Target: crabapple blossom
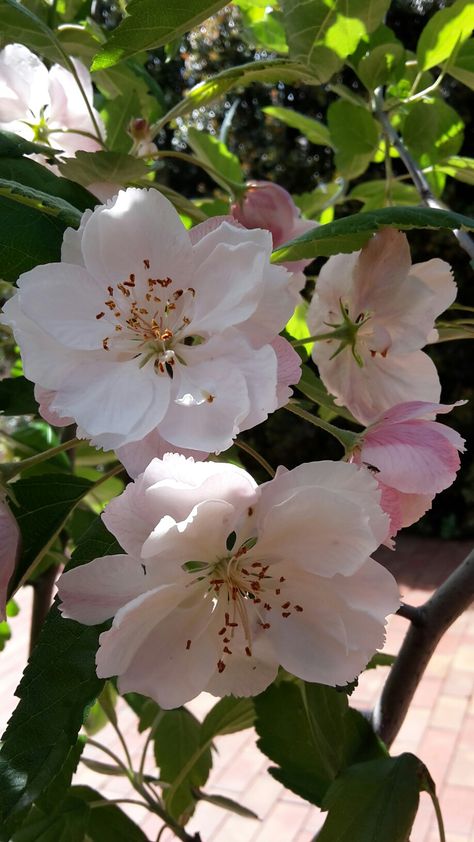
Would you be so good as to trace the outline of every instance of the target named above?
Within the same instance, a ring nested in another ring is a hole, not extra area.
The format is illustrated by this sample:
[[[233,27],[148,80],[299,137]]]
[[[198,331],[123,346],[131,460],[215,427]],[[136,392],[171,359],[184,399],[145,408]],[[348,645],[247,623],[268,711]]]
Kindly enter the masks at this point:
[[[382,493],[381,505],[391,518],[391,536],[399,530],[414,523],[429,509],[435,495],[452,484],[460,465],[459,452],[464,452],[464,441],[455,430],[434,420],[437,413],[449,413],[456,405],[463,405],[465,401],[450,405],[414,401],[396,405],[387,411],[365,430],[361,438],[361,443],[352,455],[352,461],[374,471]]]
[[[370,424],[382,413],[398,403],[414,400],[437,402],[440,396],[440,383],[434,363],[420,348],[437,338],[433,320],[454,301],[456,290],[449,264],[437,258],[423,263],[411,265],[408,241],[404,234],[392,229],[385,229],[375,235],[360,252],[333,256],[326,262],[318,278],[317,287],[308,311],[307,321],[311,334],[326,337],[314,343],[312,355],[318,366],[321,378],[329,391],[336,396],[336,403],[346,406],[361,423]]]
[[[165,708],[177,707],[205,690],[217,695],[253,695],[263,691],[275,677],[279,664],[303,680],[341,686],[355,677],[383,641],[385,615],[398,609],[398,589],[390,573],[369,557],[387,534],[388,519],[379,506],[380,493],[372,476],[355,465],[329,462],[307,463],[289,471],[281,467],[273,480],[258,487],[248,472],[228,463],[199,462],[169,453],[162,460],[154,459],[143,474],[107,506],[102,519],[124,548],[126,554],[106,556],[64,573],[58,585],[63,615],[88,625],[114,618],[111,629],[101,634],[96,663],[99,677],[118,676],[120,692],[137,691],[154,698]]]
[[[239,202],[234,202],[231,207],[231,213],[238,222],[248,229],[263,228],[271,231],[274,249],[286,242],[299,236],[317,226],[315,221],[303,219],[290,194],[281,186],[273,182],[256,180],[247,182],[244,198]],[[300,281],[299,288],[303,286],[305,278],[301,271],[310,263],[312,259],[303,259],[282,264],[295,273]]]
[[[6,501],[4,493],[0,489],[0,620],[5,620],[5,609],[7,598],[7,594],[8,584],[14,570],[18,550],[20,534],[18,525]]]
[[[65,157],[72,157],[77,150],[95,151],[101,148],[101,144],[92,135],[96,135],[96,130],[82,93],[72,73],[56,63],[48,70],[39,58],[26,47],[20,44],[9,44],[0,53],[0,130],[11,131],[28,140],[36,140],[53,148],[62,150]],[[71,59],[97,124],[104,136],[103,125],[100,116],[93,107],[93,90],[89,72],[79,60]],[[35,156],[42,163],[46,162],[44,156]]]
[[[290,286],[291,276],[285,268],[270,265],[271,235],[263,230],[249,231],[224,220],[187,232],[172,204],[155,189],[121,190],[115,199],[84,214],[79,230],[65,231],[61,263],[38,266],[19,277],[17,293],[5,304],[2,322],[11,325],[22,354],[25,375],[41,388],[48,416],[78,423],[78,435],[107,450],[141,441],[154,431],[174,447],[209,452],[228,448],[238,431],[257,425],[289,398],[289,384],[299,379],[299,357],[279,334],[293,312],[296,297]]]

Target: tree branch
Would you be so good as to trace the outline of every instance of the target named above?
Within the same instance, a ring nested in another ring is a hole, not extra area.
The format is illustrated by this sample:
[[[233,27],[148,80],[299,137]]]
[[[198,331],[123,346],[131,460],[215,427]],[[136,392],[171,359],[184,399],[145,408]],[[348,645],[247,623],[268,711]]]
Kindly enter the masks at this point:
[[[388,138],[398,152],[419,194],[422,201],[426,206],[441,209],[449,210],[449,207],[435,197],[419,165],[411,155],[400,136],[393,127],[387,114],[383,109],[383,100],[381,91],[379,88],[374,95],[374,113]],[[460,245],[470,258],[474,260],[474,241],[467,232],[454,228],[454,233]]]
[[[29,653],[31,654],[37,642],[42,627],[53,601],[53,595],[55,582],[59,572],[59,567],[55,565],[50,565],[47,569],[42,572],[31,584],[33,588],[33,603],[30,630]]]
[[[424,605],[417,609],[416,626],[413,622],[408,631],[396,660],[390,672],[379,700],[374,710],[372,720],[375,731],[388,746],[393,742],[404,720],[414,694],[431,657],[440,639],[457,618],[469,607],[474,598],[474,549],[462,563],[437,590]]]

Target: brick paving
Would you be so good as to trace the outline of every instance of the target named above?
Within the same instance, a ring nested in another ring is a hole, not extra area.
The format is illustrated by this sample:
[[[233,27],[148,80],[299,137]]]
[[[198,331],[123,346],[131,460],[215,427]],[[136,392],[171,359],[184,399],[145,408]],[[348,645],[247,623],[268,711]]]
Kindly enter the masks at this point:
[[[431,660],[392,750],[393,755],[407,750],[416,753],[426,764],[436,782],[446,825],[447,842],[474,842],[474,607],[456,621],[439,645]],[[256,812],[260,818],[258,822],[227,813],[208,803],[201,802],[188,828],[190,832],[200,830],[203,842],[311,842],[324,820],[324,815],[276,782],[266,771],[268,762],[256,747],[251,730],[218,738],[214,764],[206,791],[227,795]],[[397,576],[403,599],[409,604],[420,605],[472,548],[469,542],[445,542],[402,536],[394,553],[383,551],[378,558]],[[13,695],[26,659],[31,594],[30,589],[24,589],[19,598],[21,613],[12,620],[13,637],[2,654],[2,692],[0,698],[0,734],[15,704]],[[124,778],[99,776],[81,764],[76,781],[98,788],[108,799],[134,797]],[[361,709],[369,709],[376,702],[388,668],[380,668],[362,674],[351,703]],[[422,792],[419,809],[410,842],[439,842],[430,798]],[[120,722],[134,761],[138,766],[144,738],[136,733],[136,716],[120,701]],[[155,841],[160,827],[158,819],[134,805],[123,805],[131,817],[140,824],[149,839]],[[391,617],[384,651],[397,653],[408,624],[402,617]],[[216,700],[205,693],[189,706],[201,719]],[[108,726],[96,738],[120,755],[122,749],[114,732]],[[86,755],[106,761],[106,756],[89,747]],[[171,842],[173,835],[165,831],[160,842]]]

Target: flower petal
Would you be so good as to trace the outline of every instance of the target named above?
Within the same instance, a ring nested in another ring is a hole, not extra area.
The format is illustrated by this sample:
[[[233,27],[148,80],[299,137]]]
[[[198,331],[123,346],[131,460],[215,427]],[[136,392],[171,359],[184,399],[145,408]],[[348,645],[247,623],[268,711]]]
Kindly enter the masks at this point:
[[[120,555],[107,555],[96,559],[89,563],[64,572],[58,582],[58,591],[62,604],[60,608],[62,615],[88,625],[100,623],[114,616],[118,610],[141,594],[160,584],[151,577],[147,575],[139,559],[124,554]]]

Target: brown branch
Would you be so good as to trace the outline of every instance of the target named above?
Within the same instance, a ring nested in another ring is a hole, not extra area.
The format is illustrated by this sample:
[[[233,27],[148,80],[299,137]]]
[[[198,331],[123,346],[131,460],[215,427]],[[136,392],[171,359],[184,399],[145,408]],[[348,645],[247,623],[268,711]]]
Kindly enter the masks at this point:
[[[51,565],[44,571],[31,584],[33,588],[33,601],[31,621],[29,650],[30,654],[33,650],[37,642],[42,626],[52,604],[54,587],[59,568],[55,565]]]
[[[396,660],[392,667],[379,700],[374,710],[372,719],[375,730],[388,747],[393,742],[404,720],[414,694],[431,657],[439,641],[452,624],[470,605],[474,598],[474,549],[461,564],[424,604],[416,610],[416,624],[412,622]]]

